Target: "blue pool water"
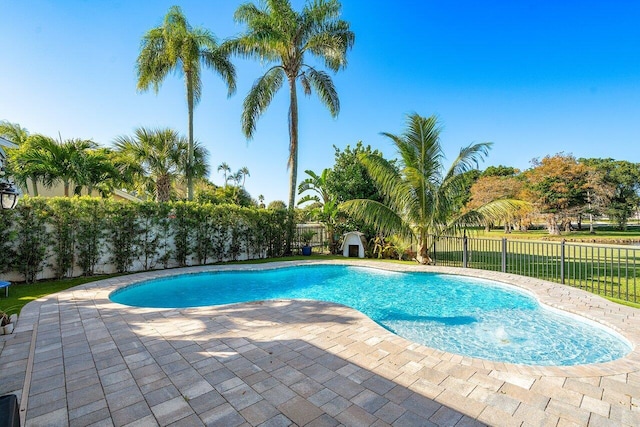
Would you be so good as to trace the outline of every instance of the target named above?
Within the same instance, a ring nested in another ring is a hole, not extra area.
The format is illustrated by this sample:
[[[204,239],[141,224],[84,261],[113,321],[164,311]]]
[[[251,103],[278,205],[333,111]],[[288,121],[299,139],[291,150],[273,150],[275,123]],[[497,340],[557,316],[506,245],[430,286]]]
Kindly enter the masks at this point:
[[[194,307],[273,299],[311,299],[339,303],[355,308],[389,330],[412,341],[449,352],[496,361],[534,365],[575,365],[610,361],[622,357],[631,350],[630,344],[605,328],[541,306],[533,297],[513,287],[485,280],[459,276],[430,273],[400,273],[361,267],[316,265],[292,267],[259,271],[232,271],[182,275],[148,281],[120,289],[109,295],[112,301],[137,307]]]

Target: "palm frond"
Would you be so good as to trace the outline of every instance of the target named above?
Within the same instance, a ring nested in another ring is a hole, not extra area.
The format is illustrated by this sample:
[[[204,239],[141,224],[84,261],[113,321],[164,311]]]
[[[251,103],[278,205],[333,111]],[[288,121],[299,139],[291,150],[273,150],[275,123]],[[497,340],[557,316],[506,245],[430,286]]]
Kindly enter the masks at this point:
[[[323,104],[328,108],[332,116],[336,118],[339,113],[340,109],[340,103],[336,89],[330,76],[326,73],[322,71],[318,71],[313,68],[309,67],[306,75],[311,85],[315,90]]]
[[[206,51],[202,52],[202,59],[206,67],[212,69],[223,79],[228,89],[228,97],[234,94],[236,90],[236,70],[229,58],[229,52],[220,47],[208,46],[210,47]]]
[[[472,169],[477,169],[480,161],[484,159],[488,154],[492,145],[491,141],[482,143],[471,144],[468,146],[461,149],[459,154],[452,164],[446,176],[458,175],[467,172]]]
[[[305,72],[303,72],[300,76],[300,82],[303,89],[303,91],[306,96],[310,96],[311,94],[311,85],[307,76]]]
[[[322,205],[320,201],[320,197],[316,195],[307,195],[298,200],[297,205],[301,205],[308,202],[314,202],[318,204],[319,206],[323,206]]]
[[[411,228],[396,211],[384,204],[370,199],[356,199],[345,202],[340,205],[339,209],[355,219],[366,223],[372,226],[379,232],[387,235],[394,234],[398,234],[404,237],[410,237],[414,234]]]
[[[463,212],[452,218],[447,222],[445,230],[458,230],[463,228],[483,225],[487,223],[498,223],[508,218],[512,218],[514,214],[523,209],[527,209],[531,207],[530,203],[524,201],[513,199],[500,199],[485,204],[475,209]]]
[[[304,45],[304,50],[309,52],[322,59],[327,67],[333,71],[337,71],[347,66],[347,51],[352,48],[355,42],[355,35],[350,29],[349,24],[344,21],[337,21],[324,24],[321,29],[309,36]]]
[[[403,178],[393,165],[379,155],[364,153],[360,153],[357,158],[365,167],[370,176],[375,183],[380,193],[384,196],[389,207],[398,213],[401,217],[414,210],[415,198],[415,191]]]
[[[256,124],[257,120],[266,109],[277,92],[282,87],[285,77],[282,67],[278,66],[272,68],[256,81],[244,101],[242,117],[242,129],[245,136],[249,139],[251,139],[256,128]]]

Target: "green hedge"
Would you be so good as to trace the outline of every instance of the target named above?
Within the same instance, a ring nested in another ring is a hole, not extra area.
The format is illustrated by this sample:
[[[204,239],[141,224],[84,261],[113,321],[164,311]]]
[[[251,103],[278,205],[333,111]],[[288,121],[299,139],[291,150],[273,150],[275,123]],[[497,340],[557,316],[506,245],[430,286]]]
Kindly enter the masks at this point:
[[[137,203],[85,197],[44,199],[24,197],[14,210],[0,210],[0,249],[0,272],[15,272],[20,274],[26,282],[33,282],[44,269],[48,268],[49,275],[59,278],[94,274],[100,264],[105,271],[124,272],[200,264],[241,259],[252,259],[282,255],[286,234],[286,211],[186,202],[157,203],[153,202]]]

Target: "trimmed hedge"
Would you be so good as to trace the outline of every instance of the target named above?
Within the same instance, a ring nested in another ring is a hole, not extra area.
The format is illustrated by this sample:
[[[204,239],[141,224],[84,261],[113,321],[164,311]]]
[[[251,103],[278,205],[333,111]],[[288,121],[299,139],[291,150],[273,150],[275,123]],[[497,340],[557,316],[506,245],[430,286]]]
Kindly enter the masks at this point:
[[[282,255],[286,236],[286,211],[192,202],[177,202],[159,203],[153,202],[135,203],[88,197],[60,198],[35,198],[23,197],[15,210],[0,210],[0,249],[0,272],[20,275],[28,283],[34,282],[39,276],[60,278],[103,273],[139,271],[244,259],[255,259]]]

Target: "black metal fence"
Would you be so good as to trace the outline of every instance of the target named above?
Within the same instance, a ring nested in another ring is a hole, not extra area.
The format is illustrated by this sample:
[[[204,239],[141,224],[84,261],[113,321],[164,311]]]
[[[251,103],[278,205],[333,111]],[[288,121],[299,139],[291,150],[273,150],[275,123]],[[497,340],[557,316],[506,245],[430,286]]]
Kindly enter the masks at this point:
[[[640,248],[608,245],[593,245],[580,243],[531,241],[464,237],[439,237],[434,239],[431,251],[431,257],[436,265],[453,266],[498,271],[543,279],[580,288],[600,295],[637,303],[639,298],[638,291],[638,267],[640,267]]]

